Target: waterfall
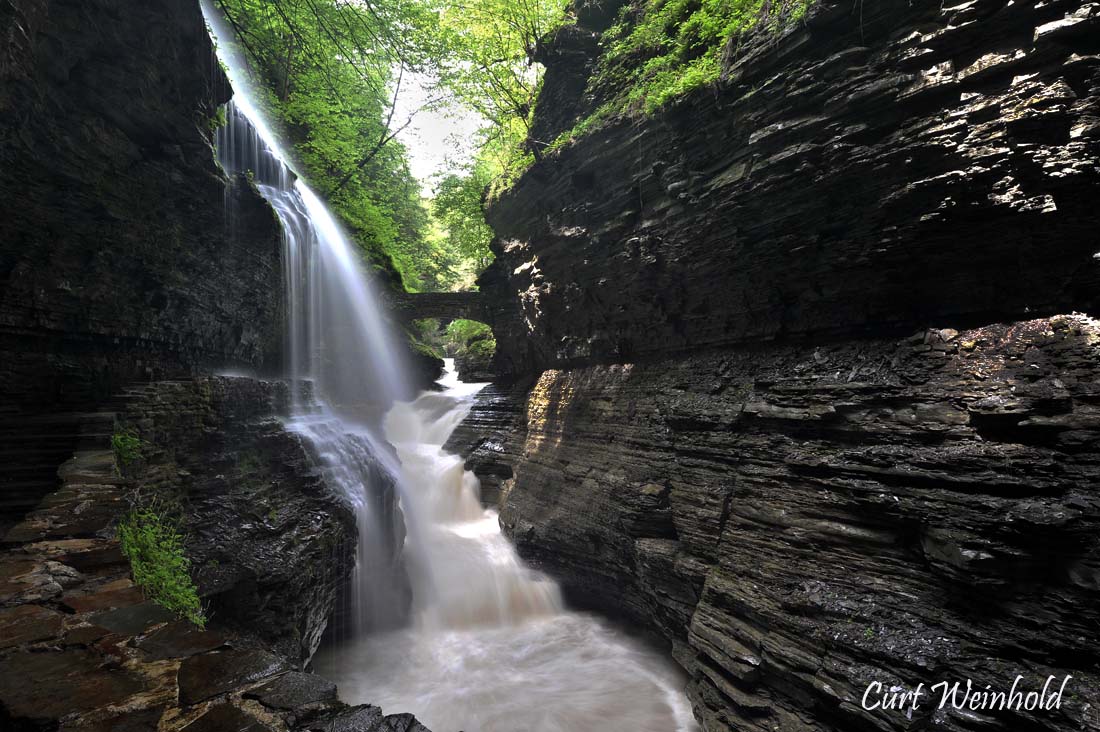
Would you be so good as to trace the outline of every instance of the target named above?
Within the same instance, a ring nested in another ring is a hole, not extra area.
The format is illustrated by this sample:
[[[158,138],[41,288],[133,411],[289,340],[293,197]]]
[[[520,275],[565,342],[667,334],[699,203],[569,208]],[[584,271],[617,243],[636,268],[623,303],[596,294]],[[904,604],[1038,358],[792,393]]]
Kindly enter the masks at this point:
[[[461,458],[442,449],[449,435],[468,413],[480,385],[460,384],[449,359],[441,392],[425,392],[412,402],[397,402],[385,417],[385,434],[399,455],[403,505],[420,520],[421,532],[405,546],[412,583],[412,621],[409,627],[358,638],[342,646],[323,649],[315,660],[317,671],[336,681],[345,702],[380,704],[384,709],[411,712],[435,732],[453,732],[460,729],[482,732],[589,732],[595,728],[609,732],[690,732],[697,729],[683,690],[683,678],[665,657],[593,616],[565,609],[557,583],[525,565],[499,527],[497,513],[480,506],[477,477],[465,469]]]
[[[216,140],[220,163],[230,175],[248,175],[278,215],[283,227],[286,300],[286,370],[293,383],[311,382],[313,389],[295,389],[295,394],[316,393],[316,398],[297,397],[287,426],[307,440],[321,460],[326,481],[354,507],[359,532],[351,602],[355,636],[319,652],[315,667],[338,682],[344,701],[383,705],[389,712],[412,712],[437,732],[464,728],[481,732],[586,732],[597,727],[608,732],[693,732],[696,727],[682,689],[683,678],[665,657],[592,616],[566,610],[557,583],[525,565],[500,530],[496,513],[480,506],[477,478],[443,447],[454,428],[464,419],[480,386],[460,383],[449,361],[441,391],[410,395],[399,353],[351,244],[322,201],[291,171],[288,160],[249,95],[249,86],[236,70],[245,68],[226,43],[219,50],[236,93]],[[231,38],[215,13],[203,7],[216,38]],[[383,419],[371,409],[392,404]],[[374,432],[380,422],[385,440]]]
[[[282,224],[286,316],[284,345],[285,373],[296,386],[308,381],[311,388],[294,387],[289,429],[305,438],[319,458],[328,484],[344,496],[356,514],[358,538],[348,609],[355,634],[397,625],[404,621],[409,591],[401,554],[406,530],[416,522],[399,514],[395,492],[400,490],[400,466],[390,446],[377,436],[371,425],[380,422],[380,408],[411,395],[400,351],[383,317],[377,297],[349,239],[316,194],[290,169],[288,158],[251,97],[250,86],[239,70],[245,67],[234,55],[220,16],[204,3],[203,8],[236,95],[225,107],[226,121],[214,134],[219,162],[229,176],[245,176],[271,205]]]

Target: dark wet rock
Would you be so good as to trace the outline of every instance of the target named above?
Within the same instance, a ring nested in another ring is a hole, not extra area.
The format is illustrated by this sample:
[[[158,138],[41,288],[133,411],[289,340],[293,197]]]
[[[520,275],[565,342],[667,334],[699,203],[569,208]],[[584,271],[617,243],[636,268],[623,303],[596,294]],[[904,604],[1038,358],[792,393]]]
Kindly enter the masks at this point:
[[[691,677],[689,694],[707,729],[800,730],[908,729],[906,716],[860,709],[862,692],[876,679],[908,688],[949,678],[1009,688],[1018,672],[1031,684],[1072,673],[1080,697],[1100,683],[1089,639],[1100,618],[1094,596],[1100,563],[1100,502],[1095,494],[1100,424],[1092,421],[1096,408],[1100,325],[1077,314],[946,332],[932,328],[908,338],[851,340],[818,345],[770,344],[648,362],[544,372],[526,403],[525,439],[512,486],[502,499],[501,522],[523,556],[561,580],[572,603],[618,614],[660,630]],[[1097,730],[1091,708],[1079,702],[1048,714],[1010,715],[987,721],[987,729]],[[937,716],[936,729],[971,730],[968,716],[949,711]]]
[[[209,710],[182,728],[182,732],[275,732],[276,728],[258,719],[244,710],[234,705],[227,703],[213,705]]]
[[[136,428],[147,445],[145,463],[129,477],[143,492],[188,498],[182,527],[198,590],[210,612],[222,625],[262,639],[274,649],[301,664],[308,660],[316,649],[352,567],[356,529],[352,511],[323,481],[317,458],[299,436],[288,431],[274,415],[287,412],[290,395],[286,384],[245,378],[209,377],[156,383],[129,390],[125,407],[119,410],[119,419]],[[388,506],[396,510],[396,499],[391,492]]]
[[[399,714],[384,716],[380,708],[368,705],[353,708],[335,715],[329,715],[309,722],[297,728],[297,732],[430,732],[410,714]]]
[[[478,393],[469,415],[454,431],[444,447],[449,451],[466,456],[466,467],[478,475],[481,486],[481,500],[486,505],[495,507],[513,475],[513,467],[520,460],[523,444],[523,431],[526,421],[525,412],[526,396],[530,386],[530,380],[507,384],[489,384]]]
[[[383,719],[383,713],[379,707],[370,705],[362,705],[350,709],[333,716],[311,721],[300,727],[298,732],[374,732],[379,729]]]
[[[987,0],[944,5],[893,0],[861,5],[824,0],[799,24],[731,39],[723,56],[722,80],[652,114],[607,124],[539,161],[488,207],[496,260],[478,281],[502,374],[539,381],[507,405],[474,405],[470,423],[522,414],[518,433],[483,445],[459,430],[451,444],[471,455],[467,464],[501,487],[501,522],[524,556],[562,581],[570,599],[657,628],[690,676],[689,696],[705,729],[780,732],[925,729],[1010,731],[1100,729],[1093,702],[1078,702],[1049,715],[893,714],[863,712],[859,699],[870,680],[911,688],[949,678],[1007,689],[1018,672],[1030,680],[1072,673],[1082,700],[1096,687],[1097,569],[1100,564],[1096,410],[1100,332],[1091,317],[1100,306],[1095,202],[1100,194],[1099,73],[1096,3]],[[551,137],[622,89],[587,90],[570,100],[585,63],[548,54],[546,81],[533,126]]]
[[[126,607],[138,604],[144,601],[145,597],[141,589],[135,586],[131,586],[79,595],[62,596],[61,603],[74,612],[79,613]]]
[[[8,609],[0,609],[0,649],[59,637],[63,626],[64,615],[48,608],[32,605],[23,605]]]
[[[389,715],[383,718],[381,725],[377,728],[378,732],[431,732],[413,718],[412,714],[401,714]]]
[[[80,717],[65,722],[59,727],[58,732],[156,732],[165,709],[162,705],[139,709],[132,709],[99,715],[94,718],[88,717]],[[225,732],[236,731],[232,727],[223,728]]]
[[[988,0],[953,5],[887,0],[853,14],[850,4],[825,0],[804,21],[782,33],[757,33],[730,43],[723,80],[651,116],[601,127],[535,165],[488,207],[497,258],[478,282],[497,340],[499,370],[522,375],[575,364],[636,362],[673,354],[779,338],[904,333],[935,323],[971,325],[1097,308],[1100,288],[1093,205],[1100,182],[1100,137],[1093,134],[1100,68],[1093,39],[1077,31],[1055,39],[1041,30],[1052,23],[1096,29],[1094,6],[1073,0],[1025,4]],[[588,94],[577,102],[586,113],[605,100]]]
[[[176,619],[175,614],[150,600],[138,604],[94,613],[89,616],[89,621],[114,633],[126,635],[139,635],[155,625],[172,621]]]
[[[227,642],[225,636],[215,631],[200,629],[188,621],[180,620],[169,624],[145,636],[134,643],[150,660],[161,660],[173,658],[183,658],[219,648]]]
[[[0,704],[14,720],[47,723],[65,716],[120,702],[144,688],[142,680],[127,670],[116,668],[102,668],[102,658],[94,652],[82,649],[31,653],[18,652],[0,658]]]
[[[227,650],[206,653],[185,659],[180,665],[179,674],[180,703],[186,705],[192,705],[247,684],[261,680],[286,669],[285,662],[273,654],[264,651],[250,650]]]
[[[75,627],[71,627],[65,634],[62,640],[62,644],[66,646],[88,646],[100,640],[109,635],[111,631],[100,626],[94,625],[80,625]]]
[[[246,696],[256,699],[265,706],[279,709],[292,710],[335,701],[337,697],[337,689],[334,683],[316,674],[292,671],[282,675],[273,681],[247,693]]]
[[[0,64],[0,186],[5,214],[0,220],[0,387],[4,404],[22,403],[37,410],[48,404],[83,404],[110,396],[124,382],[185,374],[199,367],[278,365],[282,293],[279,230],[271,210],[251,186],[227,183],[213,158],[210,120],[231,92],[214,54],[197,4],[158,1],[136,5],[123,12],[110,0],[59,3],[42,0],[18,0],[6,4],[4,27],[20,38]],[[237,202],[236,219],[229,220],[227,202]]]

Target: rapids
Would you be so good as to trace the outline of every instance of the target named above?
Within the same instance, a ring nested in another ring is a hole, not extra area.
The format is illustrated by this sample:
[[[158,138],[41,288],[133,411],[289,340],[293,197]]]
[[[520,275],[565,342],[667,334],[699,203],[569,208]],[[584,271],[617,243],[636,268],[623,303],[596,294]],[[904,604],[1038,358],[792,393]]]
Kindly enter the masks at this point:
[[[677,668],[660,654],[593,616],[566,610],[555,582],[525,566],[499,528],[496,512],[480,507],[477,478],[463,468],[462,459],[443,450],[447,437],[466,415],[480,386],[460,383],[449,360],[441,392],[424,392],[415,401],[396,404],[385,417],[385,436],[397,449],[406,511],[420,517],[419,545],[406,544],[413,584],[413,624],[393,632],[369,635],[320,651],[314,660],[316,671],[338,683],[342,700],[380,705],[386,712],[409,711],[434,732],[591,732],[685,732],[696,729]]]
[[[468,412],[481,385],[462,384],[449,361],[440,392],[429,390],[412,399],[402,355],[352,241],[305,182],[294,175],[243,74],[247,63],[232,49],[231,33],[209,1],[202,5],[236,95],[226,107],[226,123],[215,133],[219,161],[228,175],[248,175],[282,222],[286,299],[286,375],[294,384],[310,383],[312,390],[295,388],[294,412],[285,423],[313,446],[328,485],[346,499],[357,515],[358,539],[352,578],[350,637],[340,639],[315,655],[315,669],[337,682],[344,702],[378,704],[388,713],[411,712],[435,732],[688,732],[697,729],[683,691],[684,679],[665,657],[593,616],[566,610],[557,583],[524,565],[499,527],[495,512],[481,508],[477,478],[442,446]],[[379,405],[390,407],[377,429]],[[411,618],[405,614],[408,589],[411,593]]]

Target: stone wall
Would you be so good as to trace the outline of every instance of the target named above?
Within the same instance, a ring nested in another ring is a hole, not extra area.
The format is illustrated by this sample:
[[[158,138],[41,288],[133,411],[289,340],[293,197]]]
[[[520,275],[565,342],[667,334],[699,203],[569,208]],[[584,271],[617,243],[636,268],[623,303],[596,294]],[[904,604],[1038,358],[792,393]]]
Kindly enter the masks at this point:
[[[120,383],[185,373],[201,367],[278,368],[282,291],[278,221],[248,184],[229,185],[215,162],[211,146],[212,118],[231,92],[215,57],[197,2],[176,0],[130,3],[117,0],[13,0],[0,4],[0,25],[5,41],[0,60],[0,342],[0,400],[42,407],[90,403],[115,392]],[[225,220],[230,209],[239,211],[236,221]]]

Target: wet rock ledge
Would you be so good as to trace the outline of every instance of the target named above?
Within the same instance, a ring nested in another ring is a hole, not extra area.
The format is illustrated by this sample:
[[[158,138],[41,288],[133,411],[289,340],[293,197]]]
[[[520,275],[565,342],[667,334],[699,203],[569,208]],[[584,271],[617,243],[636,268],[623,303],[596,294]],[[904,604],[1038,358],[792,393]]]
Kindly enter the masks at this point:
[[[239,378],[210,377],[184,381],[159,382],[132,389],[107,410],[85,415],[80,448],[58,471],[62,486],[4,536],[0,550],[0,726],[5,730],[59,730],[89,732],[116,730],[293,732],[427,732],[409,715],[384,716],[376,706],[350,707],[338,701],[335,684],[303,670],[318,643],[350,567],[356,529],[350,511],[325,488],[309,450],[272,416],[286,408],[287,385]],[[177,502],[188,553],[209,620],[204,631],[148,600],[134,584],[114,531],[118,519],[136,498]],[[123,425],[136,429],[142,438],[141,459],[119,472],[109,436]]]

